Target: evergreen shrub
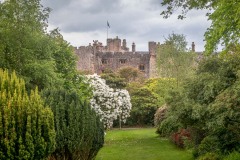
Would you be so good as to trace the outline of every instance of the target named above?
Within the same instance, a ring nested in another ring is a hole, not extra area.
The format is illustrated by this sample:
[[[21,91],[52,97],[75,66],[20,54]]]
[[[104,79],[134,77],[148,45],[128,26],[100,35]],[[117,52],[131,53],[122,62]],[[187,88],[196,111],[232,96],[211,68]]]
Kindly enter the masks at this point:
[[[45,107],[43,101],[38,93],[38,89],[36,87],[35,91],[31,91],[30,96],[27,93],[24,80],[17,77],[15,73],[9,74],[7,70],[6,71],[0,70],[0,158],[5,160],[9,159],[20,160],[24,159],[31,160],[42,159],[47,158],[50,153],[54,151],[55,145],[55,141],[54,118],[53,113],[49,107]]]
[[[56,135],[56,148],[55,152],[51,155],[51,159],[60,160],[64,159],[67,160],[90,160],[94,158],[99,150],[103,145],[104,141],[104,131],[103,124],[100,120],[99,116],[97,116],[95,112],[88,103],[83,103],[80,96],[75,90],[57,89],[48,89],[43,93],[46,98],[46,103],[51,106],[52,110],[54,114],[55,125]]]

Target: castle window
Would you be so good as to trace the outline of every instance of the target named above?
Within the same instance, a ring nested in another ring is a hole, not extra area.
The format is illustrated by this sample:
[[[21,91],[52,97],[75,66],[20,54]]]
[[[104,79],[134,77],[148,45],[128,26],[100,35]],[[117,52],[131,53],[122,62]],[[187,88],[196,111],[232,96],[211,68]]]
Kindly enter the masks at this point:
[[[121,59],[119,60],[120,64],[125,64],[127,61],[127,59]]]
[[[107,64],[108,63],[107,59],[102,59],[102,64]]]
[[[139,65],[139,69],[140,71],[144,71],[145,70],[145,66],[143,65]]]

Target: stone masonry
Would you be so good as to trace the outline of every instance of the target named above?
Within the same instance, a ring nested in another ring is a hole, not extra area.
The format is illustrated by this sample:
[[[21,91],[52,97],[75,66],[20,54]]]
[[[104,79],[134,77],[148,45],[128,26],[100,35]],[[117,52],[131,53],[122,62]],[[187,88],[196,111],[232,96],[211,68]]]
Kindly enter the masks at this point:
[[[157,77],[156,60],[156,51],[158,44],[155,42],[149,42],[149,51],[145,52],[141,51],[136,51],[136,46],[134,42],[132,44],[132,49],[130,52],[125,38],[122,42],[118,37],[115,38],[111,38],[107,39],[107,45],[103,47],[102,43],[97,41],[98,40],[93,41],[93,44],[89,44],[89,46],[82,46],[78,48],[75,47],[75,52],[78,58],[77,65],[77,69],[83,71],[87,71],[93,73],[101,74],[106,68],[116,71],[120,68],[130,66],[140,70],[140,71],[144,73],[145,77],[150,78]]]

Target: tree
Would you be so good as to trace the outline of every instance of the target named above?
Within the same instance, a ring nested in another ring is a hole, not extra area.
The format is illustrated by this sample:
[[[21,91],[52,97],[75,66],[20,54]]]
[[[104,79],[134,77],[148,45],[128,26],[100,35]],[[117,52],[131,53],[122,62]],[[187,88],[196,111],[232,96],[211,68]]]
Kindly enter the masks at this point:
[[[157,58],[157,62],[160,74],[161,77],[172,78],[176,78],[177,81],[177,85],[183,79],[187,77],[192,74],[194,63],[194,53],[191,52],[187,50],[186,45],[187,47],[187,43],[184,35],[181,35],[173,33],[167,37],[165,40],[164,44],[163,44],[158,47]]]
[[[206,43],[205,47],[206,53],[210,54],[214,52],[213,51],[217,49],[217,46],[220,42],[227,48],[233,44],[237,44],[239,43],[240,31],[240,18],[239,20],[240,14],[239,10],[240,6],[240,2],[237,0],[183,0],[185,1],[179,0],[163,0],[162,4],[163,6],[167,6],[167,10],[166,10],[161,13],[164,17],[164,18],[168,18],[177,8],[182,8],[182,14],[177,18],[183,19],[188,11],[194,9],[208,9],[209,11],[207,14],[208,17],[212,22],[211,26],[209,27],[205,33],[205,37]]]
[[[124,68],[120,68],[118,71],[118,73],[122,79],[123,77],[127,83],[137,81],[142,82],[146,79],[145,78],[142,72],[141,73],[138,69],[131,67],[122,67]]]
[[[49,35],[53,44],[53,57],[55,61],[56,67],[56,72],[60,74],[61,77],[67,80],[72,80],[76,73],[76,63],[77,59],[75,53],[74,55],[73,47],[70,46],[68,42],[64,40],[62,35],[60,33],[58,28],[51,30]]]
[[[38,89],[32,90],[30,96],[28,96],[23,79],[19,79],[14,72],[9,75],[8,71],[4,71],[0,69],[0,135],[0,159],[14,159],[18,160],[23,159],[42,159],[46,158],[54,151],[55,147],[55,139],[56,135],[54,127],[54,119],[53,114],[50,108],[44,105],[44,103],[42,99],[38,93]]]
[[[157,98],[157,106],[162,106],[166,103],[165,100],[169,95],[169,92],[176,89],[177,88],[177,84],[176,79],[172,78],[151,78],[153,79],[149,79],[144,83],[144,87],[148,88]]]
[[[154,114],[159,106],[158,107],[158,103],[156,95],[146,87],[142,87],[140,88],[136,88],[130,92],[131,98],[132,108],[131,115],[128,119],[128,124],[131,125],[138,125],[142,126],[147,125],[153,125],[154,115]]]
[[[44,90],[44,94],[46,104],[50,105],[52,110],[54,114],[54,121],[56,133],[56,149],[51,155],[51,157],[57,160],[61,160],[63,159],[70,160],[75,159],[92,160],[97,154],[99,150],[103,145],[104,141],[104,129],[99,117],[96,113],[90,106],[89,102],[84,101],[76,89],[70,89],[72,90],[61,88],[53,88]]]
[[[52,48],[53,44],[49,37],[45,34],[47,23],[46,21],[48,17],[49,12],[49,8],[43,8],[40,3],[40,0],[8,0],[0,4],[0,42],[1,40],[0,49],[0,59],[1,57],[0,67],[9,69],[11,71],[15,70],[18,75],[22,76],[25,80],[28,88],[35,88],[37,85],[40,90],[47,86],[52,82],[57,83],[58,76],[55,70],[55,62],[52,56],[53,52]]]
[[[121,76],[117,73],[112,72],[114,71],[108,70],[110,71],[105,70],[104,73],[101,74],[101,78],[105,79],[106,80],[106,84],[110,86],[109,87],[116,89],[121,89],[125,88],[127,84],[126,85],[126,80],[124,78],[120,77]]]
[[[190,141],[194,148],[194,152],[195,156],[206,155],[210,153],[219,154],[227,154],[235,150],[239,151],[239,130],[236,129],[240,122],[240,118],[239,101],[237,97],[240,95],[239,90],[240,83],[239,82],[240,61],[239,52],[234,54],[229,55],[227,60],[220,57],[210,57],[200,62],[199,67],[194,76],[184,82],[184,86],[181,90],[172,92],[167,101],[168,108],[163,121],[162,120],[158,127],[158,133],[164,136],[170,136],[180,130],[178,129],[187,129],[190,133]]]
[[[126,120],[130,115],[131,107],[132,107],[129,94],[127,90],[123,90],[117,89],[115,90],[107,85],[106,84],[105,80],[100,78],[101,77],[95,74],[93,75],[88,75],[89,82],[93,89],[93,97],[91,100],[91,104],[92,108],[96,111],[98,115],[100,115],[101,119],[104,123],[104,127],[107,129],[111,128],[113,124],[113,121],[117,119],[119,117],[120,122],[121,121],[126,122]]]

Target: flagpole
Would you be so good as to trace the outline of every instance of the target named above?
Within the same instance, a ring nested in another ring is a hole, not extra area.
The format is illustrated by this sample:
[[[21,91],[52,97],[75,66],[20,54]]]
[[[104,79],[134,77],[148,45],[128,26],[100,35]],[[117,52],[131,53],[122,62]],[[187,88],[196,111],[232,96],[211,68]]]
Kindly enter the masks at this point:
[[[110,27],[108,20],[107,22],[107,40],[108,38],[108,30]]]
[[[108,25],[107,27],[107,40],[108,38]]]

